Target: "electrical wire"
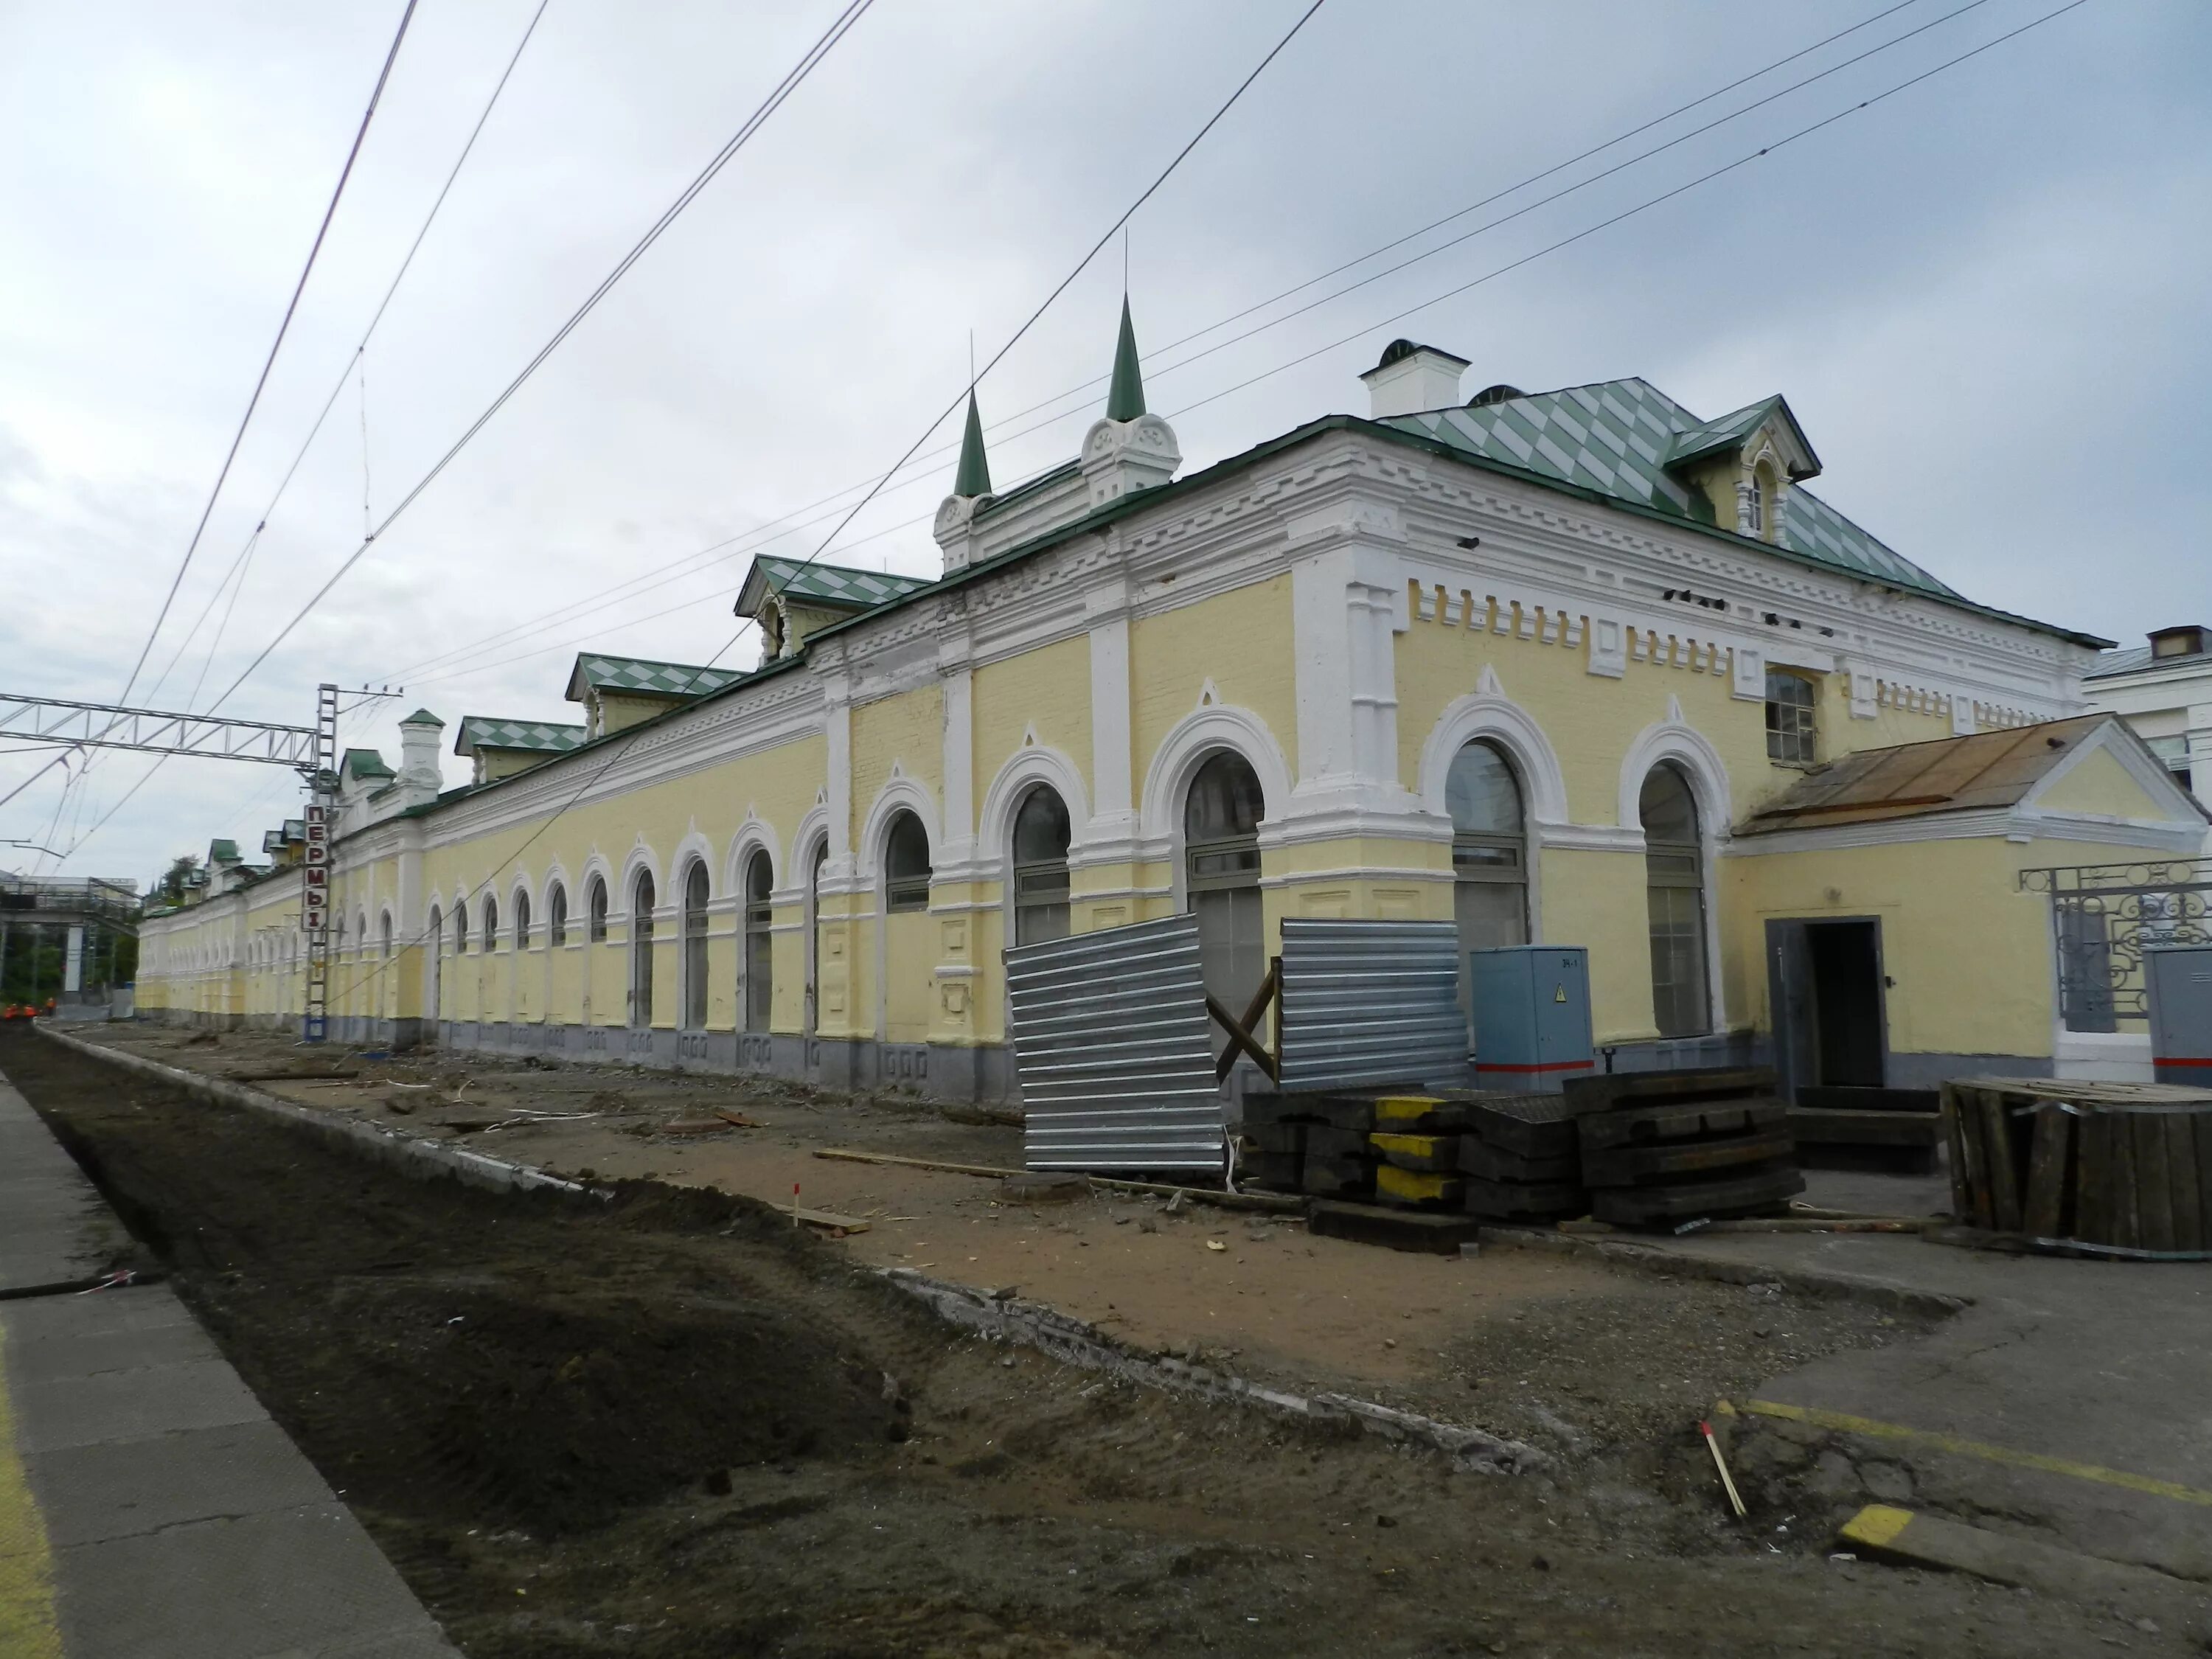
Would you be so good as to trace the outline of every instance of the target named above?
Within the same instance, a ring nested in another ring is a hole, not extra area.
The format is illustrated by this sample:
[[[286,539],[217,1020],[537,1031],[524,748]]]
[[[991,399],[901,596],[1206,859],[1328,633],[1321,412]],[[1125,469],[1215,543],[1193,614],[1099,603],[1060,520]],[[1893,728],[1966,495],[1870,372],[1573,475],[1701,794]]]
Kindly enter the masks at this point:
[[[512,639],[532,632],[546,624],[602,608],[607,601],[628,593],[632,598],[695,572],[683,568],[723,562],[834,515],[834,504],[870,482],[863,478],[754,529],[732,536],[591,594],[391,672],[386,678],[397,682],[411,681],[425,668],[441,667],[475,657]],[[1144,355],[1148,363],[1210,333],[1230,325],[1317,284],[1514,194],[1692,110],[1917,3],[1919,0],[1901,0],[1897,3],[1781,58],[1746,76],[1741,76],[1541,170],[1424,226],[1340,264],[1269,298],[1248,306]],[[1103,384],[1105,377],[1100,375],[986,424],[986,432],[1000,434],[1000,441],[1008,441],[1046,428],[1080,411],[1073,410],[1006,434],[1004,428],[1071,397],[1082,395]],[[1683,137],[1691,138],[1811,83],[1808,79],[1736,111],[1732,114]],[[1872,51],[1884,50],[1973,8],[1970,4],[1905,34],[1895,37]],[[933,463],[957,447],[950,443],[925,452],[909,463],[918,468]],[[1198,358],[1194,356],[1154,372],[1164,374]],[[1840,70],[1873,54],[1869,52],[1835,67]],[[1624,167],[1660,153],[1655,149],[1645,151]],[[449,673],[441,673],[423,683],[436,683],[456,677]],[[927,514],[893,527],[902,529],[927,520]],[[652,621],[670,612],[662,611],[636,621]],[[917,473],[893,488],[902,488],[922,476]],[[1582,182],[1588,183],[1607,175],[1602,173]],[[1481,228],[1493,228],[1502,219]],[[1972,0],[1973,6],[1984,3],[1984,0]],[[1545,198],[1547,202],[1558,199],[1556,196]],[[823,507],[832,511],[817,514]],[[811,516],[794,519],[799,514]]]
[[[2081,7],[2089,0],[2069,0],[2066,4],[1749,153],[1468,281],[1176,410],[1174,415],[1186,414],[1376,332],[1683,195],[1867,109]]]
[[[1325,3],[1325,0],[1315,0],[1183,147],[1054,288],[991,361],[994,364],[1017,343],[1137,211],[1163,185]],[[617,735],[602,763],[586,775],[575,790],[512,851],[494,863],[493,869],[502,869],[517,860],[584,797],[629,750],[643,725]],[[724,654],[741,640],[750,623],[739,629],[707,663],[694,669],[682,695],[689,696]],[[941,413],[899,461],[902,465],[945,418]],[[410,942],[418,945],[429,933],[427,927]],[[346,989],[346,995],[368,981],[358,979]],[[368,976],[372,980],[383,970],[381,964]]]
[[[407,0],[404,12],[338,179],[249,401],[188,546],[118,702],[127,702],[180,586],[244,438],[301,298],[361,150],[418,2]]]
[[[118,702],[127,704],[177,596],[243,441],[295,315],[358,157],[419,0],[407,0],[403,15],[325,213],[250,398],[191,539]],[[0,798],[0,805],[5,805],[59,761],[58,755]]]
[[[703,170],[684,189],[617,265],[469,427],[407,492],[247,665],[210,708],[219,707],[264,663],[449,465],[522,387],[751,137],[782,105],[873,3],[875,0],[853,0]]]
[[[353,370],[354,365],[374,336],[489,121],[550,1],[540,0],[480,112],[362,336],[334,380],[325,402],[231,568],[233,573],[252,561],[257,538],[262,534],[326,421]],[[155,689],[167,679],[222,593],[220,583],[155,684]]]
[[[717,154],[544,345],[425,475],[410,489],[228,687],[202,712],[210,714],[227,702],[397,520],[477,434],[756,132],[773,115],[875,2],[851,1]],[[106,823],[160,769],[163,755],[69,851],[72,852]]]

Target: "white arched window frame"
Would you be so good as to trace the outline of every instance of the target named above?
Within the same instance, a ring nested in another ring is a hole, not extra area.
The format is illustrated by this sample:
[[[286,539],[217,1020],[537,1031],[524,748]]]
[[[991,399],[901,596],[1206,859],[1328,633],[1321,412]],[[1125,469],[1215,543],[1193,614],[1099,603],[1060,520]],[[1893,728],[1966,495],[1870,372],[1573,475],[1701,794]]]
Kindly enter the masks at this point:
[[[709,1008],[709,924],[711,889],[706,860],[695,857],[684,866],[680,889],[681,900],[679,919],[682,1029],[694,1032],[706,1030]]]

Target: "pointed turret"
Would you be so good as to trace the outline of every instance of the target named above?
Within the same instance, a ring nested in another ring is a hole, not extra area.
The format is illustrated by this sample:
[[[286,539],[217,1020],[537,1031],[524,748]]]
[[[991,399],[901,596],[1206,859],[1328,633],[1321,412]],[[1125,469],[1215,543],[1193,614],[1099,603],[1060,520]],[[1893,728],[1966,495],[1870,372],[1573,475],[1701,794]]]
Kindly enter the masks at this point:
[[[961,449],[952,494],[955,497],[971,498],[988,495],[992,489],[978,404],[972,386]],[[1138,393],[1141,407],[1141,389]]]
[[[1128,298],[1125,294],[1105,414],[1107,419],[1118,422],[1132,422],[1147,413]]]
[[[1169,483],[1182,459],[1173,431],[1163,418],[1147,412],[1129,301],[1125,295],[1105,412],[1086,435],[1080,461],[1091,506],[1095,508],[1133,492]]]

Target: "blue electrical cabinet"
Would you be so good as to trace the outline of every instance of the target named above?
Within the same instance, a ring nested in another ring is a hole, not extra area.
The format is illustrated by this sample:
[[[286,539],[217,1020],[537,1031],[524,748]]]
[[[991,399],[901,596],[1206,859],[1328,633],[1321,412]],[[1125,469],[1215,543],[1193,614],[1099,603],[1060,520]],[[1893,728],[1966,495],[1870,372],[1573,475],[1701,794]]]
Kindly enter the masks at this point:
[[[1476,1079],[1480,1088],[1515,1092],[1559,1091],[1567,1078],[1590,1074],[1595,1067],[1585,946],[1524,945],[1473,951],[1468,958]]]
[[[2169,945],[2146,949],[2142,954],[2155,1078],[2159,1082],[2212,1088],[2212,945]]]

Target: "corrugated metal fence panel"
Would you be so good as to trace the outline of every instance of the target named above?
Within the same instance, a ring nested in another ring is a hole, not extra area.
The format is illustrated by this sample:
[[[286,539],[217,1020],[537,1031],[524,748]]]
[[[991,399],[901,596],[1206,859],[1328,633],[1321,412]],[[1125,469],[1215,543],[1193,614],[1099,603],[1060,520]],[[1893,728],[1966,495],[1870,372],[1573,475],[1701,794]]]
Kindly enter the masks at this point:
[[[1224,1161],[1224,1123],[1204,998],[1196,920],[1184,915],[1013,948],[1006,952],[1015,1057],[1025,1119],[1025,1162],[1030,1169],[1219,1170]]]
[[[1470,1046],[1467,1023],[1458,1002],[1458,935],[1454,922],[1285,918],[1283,921],[1281,1088],[1304,1090],[1407,1082],[1439,1083],[1463,1078]]]

